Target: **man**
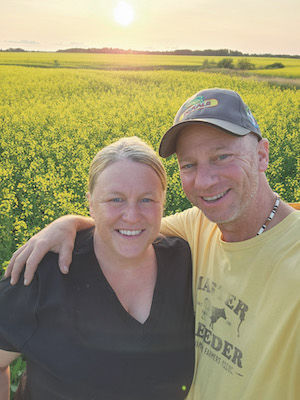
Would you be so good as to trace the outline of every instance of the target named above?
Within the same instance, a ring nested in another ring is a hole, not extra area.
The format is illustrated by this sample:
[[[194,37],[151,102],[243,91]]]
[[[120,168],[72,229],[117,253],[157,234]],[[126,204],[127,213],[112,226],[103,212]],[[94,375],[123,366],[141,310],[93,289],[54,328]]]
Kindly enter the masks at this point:
[[[189,398],[202,400],[231,399],[262,399],[266,400],[295,399],[300,396],[299,378],[300,374],[300,285],[299,250],[300,213],[280,199],[269,186],[265,174],[268,164],[268,141],[263,138],[253,115],[237,93],[222,89],[207,89],[196,94],[185,102],[176,115],[173,125],[163,137],[160,146],[160,155],[165,158],[176,152],[178,159],[183,189],[191,202],[196,206],[181,213],[165,218],[162,224],[163,234],[181,236],[189,242],[192,251],[194,268],[193,282],[196,319],[196,364],[194,384]],[[15,254],[16,264],[13,280],[17,277],[21,265],[29,255],[28,264],[34,266],[41,259],[41,248],[49,249],[48,238],[62,226],[60,238],[69,236],[67,247],[72,248],[76,229],[82,229],[90,225],[89,219],[67,217],[48,228],[48,232],[40,234]],[[70,252],[61,249],[60,267],[68,265],[71,257]],[[51,249],[59,251],[59,238]],[[30,281],[32,273],[29,268],[26,276]]]

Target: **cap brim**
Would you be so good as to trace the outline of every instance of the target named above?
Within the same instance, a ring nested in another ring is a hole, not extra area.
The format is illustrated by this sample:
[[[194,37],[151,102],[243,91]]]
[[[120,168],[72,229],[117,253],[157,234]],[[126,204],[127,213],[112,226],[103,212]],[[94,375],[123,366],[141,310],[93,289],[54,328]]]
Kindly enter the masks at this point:
[[[185,126],[189,125],[202,123],[205,124],[216,126],[229,133],[240,136],[243,136],[251,132],[251,130],[247,129],[226,121],[217,119],[209,118],[203,119],[196,119],[180,122],[169,129],[164,135],[161,140],[159,149],[159,153],[161,157],[166,158],[170,156],[176,152],[176,143],[178,135]]]

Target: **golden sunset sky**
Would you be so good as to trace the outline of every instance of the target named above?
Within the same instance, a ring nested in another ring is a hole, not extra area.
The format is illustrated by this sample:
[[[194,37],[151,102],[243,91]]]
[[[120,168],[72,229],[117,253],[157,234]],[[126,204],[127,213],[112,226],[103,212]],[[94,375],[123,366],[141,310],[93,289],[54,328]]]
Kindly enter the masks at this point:
[[[0,16],[0,49],[20,47],[29,50],[39,50],[52,51],[74,47],[114,47],[140,50],[211,49],[226,48],[251,53],[300,54],[300,0],[248,0],[129,0],[121,5],[121,16],[118,23],[115,15],[119,0],[8,0],[2,1]]]

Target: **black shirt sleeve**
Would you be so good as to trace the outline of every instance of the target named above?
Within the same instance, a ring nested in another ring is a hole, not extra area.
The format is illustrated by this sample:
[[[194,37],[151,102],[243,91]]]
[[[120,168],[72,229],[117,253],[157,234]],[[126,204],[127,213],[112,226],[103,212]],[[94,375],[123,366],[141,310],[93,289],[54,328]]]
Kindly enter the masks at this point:
[[[24,278],[22,275],[15,286],[10,285],[10,279],[7,279],[0,281],[0,348],[7,351],[21,352],[24,345],[31,337],[37,328],[38,324],[37,325],[36,311],[38,303],[38,279],[36,276],[29,286],[24,286]]]

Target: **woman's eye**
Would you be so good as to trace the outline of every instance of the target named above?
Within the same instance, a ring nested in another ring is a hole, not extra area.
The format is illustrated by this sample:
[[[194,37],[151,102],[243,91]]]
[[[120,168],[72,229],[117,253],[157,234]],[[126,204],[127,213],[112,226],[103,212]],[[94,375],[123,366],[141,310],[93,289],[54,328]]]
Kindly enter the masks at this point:
[[[152,201],[152,199],[148,198],[144,198],[140,200],[144,203],[148,203]]]

